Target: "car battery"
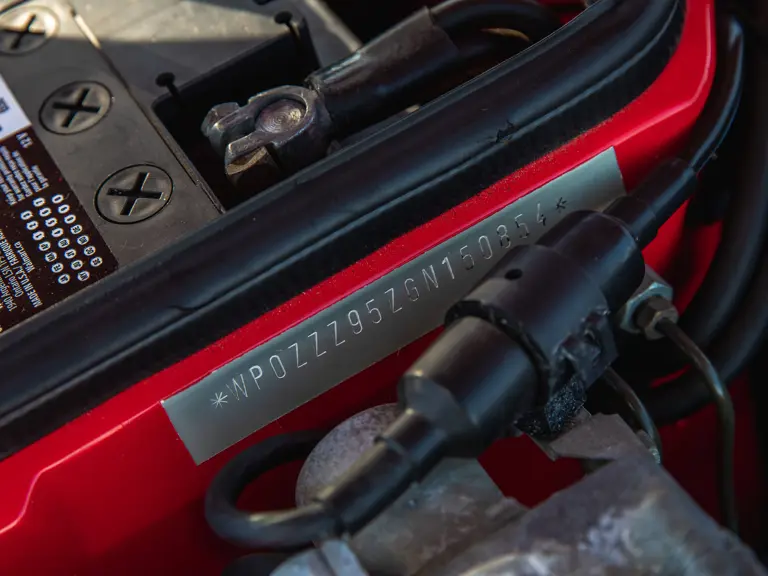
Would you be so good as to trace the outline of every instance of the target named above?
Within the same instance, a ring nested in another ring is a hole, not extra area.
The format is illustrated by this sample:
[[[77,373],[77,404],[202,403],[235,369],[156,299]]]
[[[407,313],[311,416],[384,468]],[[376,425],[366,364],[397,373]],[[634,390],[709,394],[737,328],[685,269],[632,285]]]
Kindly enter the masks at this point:
[[[356,141],[250,199],[234,198],[198,126],[208,108],[227,100],[242,102],[257,92],[283,84],[297,84],[314,69],[340,59],[360,47],[356,37],[320,2],[218,3],[175,1],[132,3],[119,15],[97,2],[40,0],[6,8],[0,58],[5,116],[0,118],[9,174],[0,224],[7,241],[0,248],[16,281],[4,283],[16,307],[0,339],[0,432],[6,493],[0,508],[0,567],[9,573],[134,573],[139,570],[183,572],[216,571],[230,560],[234,552],[209,534],[200,503],[209,480],[225,461],[248,444],[283,431],[330,425],[364,407],[391,398],[395,381],[433,338],[448,307],[470,289],[511,247],[531,242],[576,209],[601,208],[632,188],[658,161],[678,148],[704,105],[714,72],[713,2],[662,1],[647,10],[607,0],[584,12],[604,25],[552,37],[453,90],[412,114]],[[673,217],[646,255],[661,272],[671,260],[683,214]],[[259,486],[261,504],[286,500],[285,482],[277,475]],[[552,91],[566,69],[574,83],[567,98]],[[48,554],[30,559],[30,546],[46,538]]]
[[[227,65],[258,55],[249,65],[257,67],[267,55],[280,60],[299,75],[319,58],[332,61],[346,55],[357,41],[338,24],[341,35],[315,33],[316,44],[302,48],[290,28],[273,20],[278,6],[262,11],[245,2],[227,9],[194,7],[185,2],[133,3],[130,14],[115,14],[114,6],[98,3],[32,2],[7,10],[2,15],[2,133],[5,250],[3,296],[5,300],[0,329],[6,330],[119,268],[157,251],[215,218],[221,212],[220,204],[163,124],[164,112],[175,108],[165,100],[185,99],[187,90],[199,90],[200,79],[215,70],[219,76],[204,83],[213,89],[227,83]],[[303,10],[319,31],[328,22],[327,11]],[[197,29],[194,49],[177,41],[181,32]]]

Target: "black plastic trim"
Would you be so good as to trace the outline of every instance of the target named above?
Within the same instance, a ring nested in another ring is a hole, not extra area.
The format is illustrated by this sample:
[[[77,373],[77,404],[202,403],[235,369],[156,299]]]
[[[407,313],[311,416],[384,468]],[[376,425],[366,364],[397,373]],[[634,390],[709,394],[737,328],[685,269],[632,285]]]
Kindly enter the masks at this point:
[[[344,268],[402,234],[448,210],[507,175],[610,117],[645,90],[665,67],[678,42],[684,18],[684,0],[631,1],[602,0],[567,25],[529,49],[431,103],[406,118],[315,165],[225,215],[178,244],[121,271],[3,335],[0,344],[0,458],[10,454],[135,383],[192,354]]]

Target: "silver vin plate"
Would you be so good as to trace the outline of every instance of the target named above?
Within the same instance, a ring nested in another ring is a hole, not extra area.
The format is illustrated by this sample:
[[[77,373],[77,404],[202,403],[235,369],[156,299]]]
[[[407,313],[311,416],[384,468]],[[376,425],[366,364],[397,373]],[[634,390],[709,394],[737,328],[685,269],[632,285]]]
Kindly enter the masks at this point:
[[[165,400],[163,405],[177,432],[195,461],[199,464],[315,397],[440,326],[449,307],[470,290],[512,246],[533,242],[570,211],[588,208],[600,208],[625,192],[614,151],[610,149],[357,291],[296,326],[250,351],[209,375],[196,384]]]

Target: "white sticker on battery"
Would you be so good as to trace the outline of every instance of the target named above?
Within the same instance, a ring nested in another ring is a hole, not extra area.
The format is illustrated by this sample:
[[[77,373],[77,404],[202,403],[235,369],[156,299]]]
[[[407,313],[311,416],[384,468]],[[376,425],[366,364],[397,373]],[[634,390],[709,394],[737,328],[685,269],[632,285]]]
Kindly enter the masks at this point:
[[[21,106],[15,98],[9,87],[0,75],[0,140],[32,125]]]

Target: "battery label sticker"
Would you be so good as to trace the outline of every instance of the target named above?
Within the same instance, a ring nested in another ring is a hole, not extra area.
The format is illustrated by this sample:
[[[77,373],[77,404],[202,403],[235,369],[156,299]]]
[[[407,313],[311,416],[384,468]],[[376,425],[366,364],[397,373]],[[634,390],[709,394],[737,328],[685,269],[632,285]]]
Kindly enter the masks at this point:
[[[21,130],[29,127],[30,123],[22,108],[18,103],[7,85],[0,75],[0,140],[3,140]]]
[[[109,274],[117,268],[117,262],[36,134],[32,126],[4,80],[0,76],[0,333],[10,328]]]

